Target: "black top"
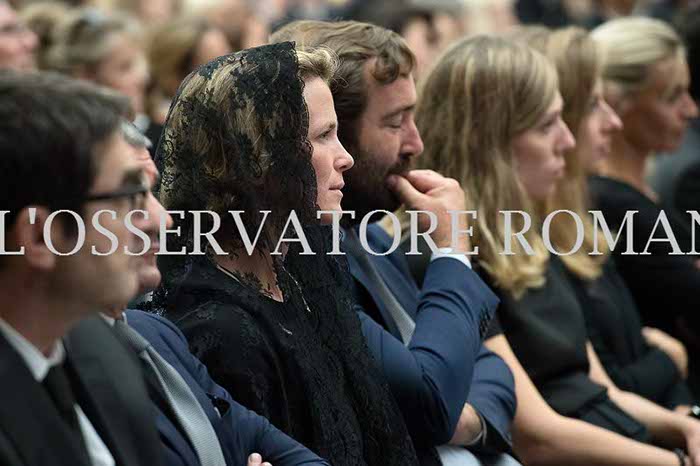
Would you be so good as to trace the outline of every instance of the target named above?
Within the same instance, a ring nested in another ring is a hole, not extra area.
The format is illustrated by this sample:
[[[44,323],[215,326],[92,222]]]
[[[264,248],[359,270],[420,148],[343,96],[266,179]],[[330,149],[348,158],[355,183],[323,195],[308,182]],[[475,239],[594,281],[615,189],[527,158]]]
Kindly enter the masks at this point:
[[[518,301],[502,290],[493,287],[501,302],[486,338],[505,334],[514,353],[546,401],[560,414],[572,416],[585,405],[605,394],[606,389],[590,380],[586,348],[587,334],[583,313],[574,289],[567,277],[565,266],[556,256],[552,256],[546,272],[546,283],[541,289],[529,289]]]
[[[589,337],[602,364],[613,381],[620,389],[636,393],[670,409],[680,405],[694,405],[692,396],[685,382],[680,379],[680,375],[675,365],[668,355],[659,349],[648,345],[642,335],[642,324],[634,301],[623,280],[617,272],[613,260],[608,260],[604,266],[602,276],[594,281],[584,281],[571,274],[572,280],[582,302]]]
[[[416,465],[415,454],[400,414],[366,347],[358,318],[351,308],[342,314],[332,309],[322,309],[298,287],[295,294],[291,288],[284,303],[276,301],[241,283],[237,279],[216,267],[208,258],[199,256],[193,262],[183,282],[171,290],[165,315],[177,325],[188,339],[192,353],[202,361],[215,381],[235,395],[238,402],[267,418],[277,427],[335,465]]]
[[[695,303],[700,289],[700,270],[693,265],[698,256],[670,255],[671,245],[666,242],[652,242],[648,249],[649,255],[638,255],[645,249],[662,208],[632,186],[621,181],[595,176],[589,182],[595,208],[602,212],[611,231],[619,230],[626,213],[630,211],[639,211],[634,217],[633,244],[635,255],[624,255],[629,227],[622,231],[613,253],[618,271],[625,281],[636,303],[644,324],[678,335],[678,318],[685,321],[682,326],[691,328],[695,335],[700,334],[700,320]],[[691,216],[679,217],[669,209],[666,213],[675,238],[684,254],[692,249]],[[660,225],[653,237],[658,238],[666,237]]]

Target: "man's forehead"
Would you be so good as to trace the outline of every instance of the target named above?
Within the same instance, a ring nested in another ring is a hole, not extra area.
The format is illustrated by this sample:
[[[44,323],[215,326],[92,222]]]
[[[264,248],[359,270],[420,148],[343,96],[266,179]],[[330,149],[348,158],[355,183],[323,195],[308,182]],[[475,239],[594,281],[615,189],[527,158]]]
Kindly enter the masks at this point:
[[[367,108],[374,108],[381,112],[382,115],[388,115],[411,108],[416,104],[417,97],[415,85],[412,76],[399,76],[394,82],[387,84],[381,84],[372,78],[368,79]]]

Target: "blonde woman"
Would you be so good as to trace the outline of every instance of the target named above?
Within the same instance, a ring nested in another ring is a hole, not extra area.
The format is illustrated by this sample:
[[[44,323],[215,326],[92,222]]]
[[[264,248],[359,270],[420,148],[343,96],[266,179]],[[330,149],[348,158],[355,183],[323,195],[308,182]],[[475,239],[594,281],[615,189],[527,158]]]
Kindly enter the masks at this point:
[[[518,404],[513,430],[515,450],[526,464],[609,465],[685,465],[685,456],[644,444],[648,437],[647,430],[618,407],[608,396],[605,388],[592,380],[590,353],[582,311],[562,261],[548,253],[537,226],[522,234],[528,245],[516,241],[512,246],[512,255],[502,255],[508,227],[500,211],[513,210],[528,212],[536,226],[545,202],[554,192],[565,167],[564,154],[574,148],[574,139],[562,118],[563,102],[559,93],[557,71],[544,56],[532,49],[497,38],[477,37],[459,42],[443,56],[424,82],[417,110],[417,125],[425,140],[424,165],[461,181],[466,195],[478,213],[472,243],[479,247],[478,264],[502,299],[497,319],[486,342],[487,347],[498,354],[507,362],[514,374]],[[524,225],[521,215],[511,217],[511,231],[519,231]]]
[[[593,166],[610,155],[611,139],[622,127],[619,117],[604,99],[601,75],[602,59],[599,49],[586,31],[577,27],[552,31],[542,29],[525,28],[521,36],[533,47],[545,53],[556,65],[560,81],[560,91],[564,100],[563,119],[576,135],[577,147],[566,155],[567,164],[564,177],[553,196],[546,203],[547,214],[563,209],[575,212],[582,221],[584,240],[582,246],[574,253],[561,258],[572,275],[582,299],[590,340],[603,366],[615,385],[610,385],[607,378],[598,381],[615,394],[618,387],[638,394],[660,405],[686,414],[695,401],[684,379],[687,375],[688,356],[682,343],[658,329],[642,329],[638,310],[633,298],[604,247],[602,255],[590,255],[593,250],[594,226],[588,213],[589,206],[586,183],[586,173]],[[578,238],[577,226],[568,215],[560,215],[551,225],[550,236],[559,251],[570,251]],[[596,231],[597,237],[602,245],[605,241],[602,231]]]
[[[629,287],[637,303],[644,322],[681,338],[696,353],[700,347],[700,319],[697,309],[697,291],[700,287],[700,274],[696,256],[683,254],[698,250],[693,246],[692,221],[690,215],[676,215],[671,207],[665,211],[671,233],[662,233],[663,229],[656,230],[656,238],[672,237],[672,241],[649,242],[663,207],[645,178],[645,165],[657,152],[671,152],[679,146],[690,120],[698,115],[698,108],[688,93],[689,73],[682,41],[670,27],[661,21],[645,18],[625,18],[612,21],[594,30],[591,36],[604,48],[605,62],[603,71],[606,98],[621,117],[625,128],[612,137],[612,154],[597,166],[599,176],[592,177],[591,189],[596,207],[602,211],[610,228],[621,230],[618,244],[613,253],[620,273]],[[634,218],[634,231],[621,227],[628,211],[638,211]],[[629,235],[635,255],[624,254]]]
[[[142,43],[142,32],[139,26],[132,18],[90,7],[73,10],[67,14],[56,24],[46,56],[46,67],[73,77],[89,80],[101,85],[112,88],[129,97],[134,112],[138,115],[143,115],[146,85],[149,77],[147,63]],[[141,117],[135,122],[143,131],[148,125],[148,120]]]

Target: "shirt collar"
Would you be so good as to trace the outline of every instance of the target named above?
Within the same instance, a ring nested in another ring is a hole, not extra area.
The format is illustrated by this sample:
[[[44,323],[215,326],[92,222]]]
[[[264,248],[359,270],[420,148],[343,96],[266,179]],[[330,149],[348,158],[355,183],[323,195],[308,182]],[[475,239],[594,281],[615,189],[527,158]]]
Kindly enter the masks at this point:
[[[58,365],[62,364],[65,359],[65,347],[60,339],[54,342],[50,355],[47,357],[36,347],[4,320],[0,318],[0,332],[6,338],[9,343],[20,355],[37,382],[42,382],[51,368]]]

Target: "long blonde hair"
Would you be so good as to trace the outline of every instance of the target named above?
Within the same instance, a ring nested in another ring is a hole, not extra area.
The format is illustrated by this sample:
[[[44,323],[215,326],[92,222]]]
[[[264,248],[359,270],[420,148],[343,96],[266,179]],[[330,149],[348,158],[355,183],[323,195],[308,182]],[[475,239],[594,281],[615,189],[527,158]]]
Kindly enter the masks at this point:
[[[554,30],[538,27],[525,27],[511,35],[513,40],[521,39],[530,46],[545,54],[556,67],[559,78],[559,89],[564,102],[562,118],[576,136],[591,108],[590,103],[596,83],[601,77],[602,67],[602,55],[596,44],[585,30],[577,27],[570,27]],[[577,214],[583,223],[583,243],[573,254],[560,256],[569,270],[582,279],[589,280],[599,277],[602,272],[602,265],[606,259],[608,250],[602,233],[597,235],[603,254],[594,256],[589,254],[594,248],[594,225],[586,210],[590,204],[586,180],[586,171],[577,147],[565,153],[566,165],[563,179],[557,185],[556,190],[543,205],[542,210],[547,214],[560,210],[568,210]],[[576,222],[569,215],[559,215],[550,224],[550,240],[555,249],[562,252],[572,250],[578,235]]]
[[[520,210],[530,214],[535,226],[538,222],[534,206],[521,185],[513,166],[511,144],[516,136],[536,125],[553,101],[558,90],[558,79],[554,67],[542,54],[528,47],[498,37],[476,36],[458,42],[444,53],[422,83],[416,113],[416,123],[426,147],[422,160],[426,167],[458,180],[462,185],[470,205],[477,210],[478,217],[474,227],[473,244],[479,247],[479,263],[492,277],[496,285],[518,298],[529,288],[543,286],[548,253],[536,228],[530,228],[525,237],[534,250],[531,256],[516,242],[515,255],[503,256],[500,245],[506,235],[502,210]],[[517,230],[523,225],[513,225]]]

